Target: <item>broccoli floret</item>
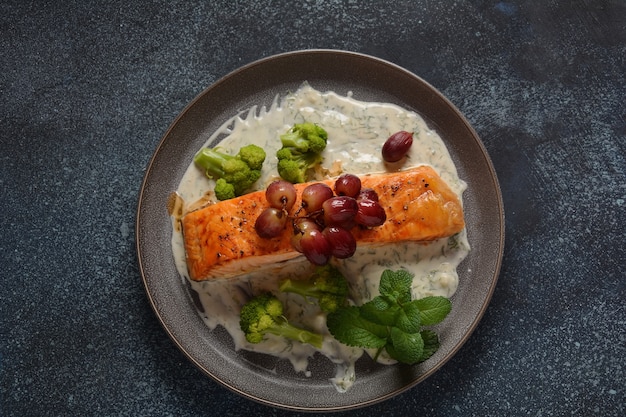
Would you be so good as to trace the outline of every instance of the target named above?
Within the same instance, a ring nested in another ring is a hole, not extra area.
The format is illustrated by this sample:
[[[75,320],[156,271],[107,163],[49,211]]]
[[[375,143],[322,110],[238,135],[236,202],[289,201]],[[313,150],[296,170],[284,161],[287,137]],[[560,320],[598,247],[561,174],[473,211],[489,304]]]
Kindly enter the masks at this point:
[[[298,294],[304,297],[309,297],[316,298],[319,306],[322,311],[329,313],[334,311],[345,304],[347,299],[349,289],[347,281],[337,268],[329,264],[316,267],[314,274],[309,279],[303,280],[296,280],[286,279],[280,285],[279,289],[283,292],[289,292]]]
[[[302,153],[311,152],[316,153],[320,153],[325,149],[327,142],[327,132],[322,128],[312,123],[303,123],[301,124],[296,124],[286,133],[280,136],[283,147],[293,148]]]
[[[260,171],[265,160],[266,154],[264,150],[260,146],[250,144],[239,149],[238,157],[247,164],[252,170],[256,170]]]
[[[291,325],[283,315],[283,305],[280,300],[270,293],[265,293],[256,296],[243,305],[240,314],[240,328],[245,334],[246,340],[251,343],[260,343],[263,339],[265,334],[269,333],[312,345],[318,349],[322,347],[323,340],[323,336]]]
[[[286,133],[280,136],[282,147],[278,150],[276,155],[278,159],[278,172],[281,177],[286,180],[293,183],[299,183],[306,182],[307,178],[307,171],[322,161],[322,153],[327,144],[327,132],[322,128],[312,123],[303,123],[301,124],[296,124]]]
[[[211,148],[203,148],[194,156],[194,161],[200,168],[204,169],[206,175],[210,178],[216,179],[216,185],[214,190],[216,197],[220,200],[224,200],[236,197],[244,194],[261,176],[261,169],[266,156],[265,151],[260,147],[252,144],[243,147],[239,150],[238,154],[234,156],[223,153]]]
[[[303,154],[298,154],[294,153],[288,148],[283,148],[277,152],[278,162],[277,167],[279,175],[285,180],[294,183],[303,183],[307,181],[307,170],[312,167],[321,162],[322,158],[320,154],[307,153]]]
[[[231,199],[236,197],[235,189],[233,185],[229,183],[223,178],[216,179],[214,190],[217,199],[222,200],[220,201]]]

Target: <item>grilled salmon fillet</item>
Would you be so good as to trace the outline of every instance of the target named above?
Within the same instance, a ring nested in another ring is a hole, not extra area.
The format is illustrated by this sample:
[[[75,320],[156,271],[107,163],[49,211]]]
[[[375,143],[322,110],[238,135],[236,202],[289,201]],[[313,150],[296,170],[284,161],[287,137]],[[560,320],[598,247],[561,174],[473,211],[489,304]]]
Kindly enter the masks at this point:
[[[292,229],[288,226],[284,234],[272,239],[265,239],[258,236],[254,228],[256,218],[268,206],[264,191],[257,191],[236,198],[215,203],[184,215],[182,223],[188,270],[191,279],[198,281],[216,278],[229,278],[299,257],[303,255],[293,249],[290,242]],[[462,205],[457,196],[430,166],[422,166],[404,171],[361,176],[362,187],[372,188],[378,193],[379,201],[386,211],[387,221],[381,226],[369,229],[354,228],[353,232],[359,246],[404,241],[426,242],[453,235],[461,231],[465,226]],[[295,184],[298,195],[308,184]],[[321,181],[332,187],[335,180]],[[293,208],[301,206],[299,196]]]

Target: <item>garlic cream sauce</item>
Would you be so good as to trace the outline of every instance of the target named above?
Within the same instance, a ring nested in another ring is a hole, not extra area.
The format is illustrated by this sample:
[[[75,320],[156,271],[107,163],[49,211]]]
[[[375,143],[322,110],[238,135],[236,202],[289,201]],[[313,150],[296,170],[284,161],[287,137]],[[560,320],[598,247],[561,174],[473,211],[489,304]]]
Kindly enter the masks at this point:
[[[223,137],[219,145],[225,152],[235,154],[242,146],[253,143],[263,147],[267,153],[262,176],[255,189],[262,190],[277,177],[275,152],[282,146],[279,137],[296,123],[311,122],[318,124],[328,132],[328,142],[322,165],[332,177],[343,173],[362,174],[404,169],[421,165],[431,165],[460,198],[467,185],[458,177],[456,169],[442,140],[436,132],[430,129],[419,115],[393,104],[361,101],[331,92],[320,92],[305,83],[297,91],[275,99],[270,108],[254,107],[231,118],[206,141],[206,146]],[[319,352],[336,364],[336,376],[330,380],[339,392],[346,391],[355,380],[354,363],[365,351],[341,345],[328,334],[324,317],[314,304],[294,294],[284,294],[277,291],[277,284],[283,277],[308,276],[313,270],[307,261],[281,265],[272,270],[253,273],[231,279],[197,282],[189,280],[179,220],[172,215],[173,228],[172,245],[175,262],[181,277],[189,282],[198,295],[205,312],[201,314],[209,329],[222,325],[233,338],[236,348],[265,353],[289,360],[297,371],[309,377],[308,360],[317,350],[309,345],[289,341],[279,337],[271,337],[259,344],[248,343],[239,327],[239,309],[252,294],[270,290],[284,302],[286,317],[295,324],[326,335],[323,347]],[[457,267],[470,251],[464,230],[457,235],[426,244],[398,243],[358,249],[353,257],[334,262],[350,282],[352,299],[359,305],[379,294],[377,286],[384,269],[406,269],[415,275],[412,290],[414,299],[432,295],[453,296],[458,284]],[[215,183],[191,162],[176,192],[187,207],[200,199],[211,199],[210,191]],[[382,145],[390,135],[401,130],[414,132],[414,141],[407,158],[393,165],[385,164],[381,155]],[[383,354],[377,360],[382,363],[395,363]]]

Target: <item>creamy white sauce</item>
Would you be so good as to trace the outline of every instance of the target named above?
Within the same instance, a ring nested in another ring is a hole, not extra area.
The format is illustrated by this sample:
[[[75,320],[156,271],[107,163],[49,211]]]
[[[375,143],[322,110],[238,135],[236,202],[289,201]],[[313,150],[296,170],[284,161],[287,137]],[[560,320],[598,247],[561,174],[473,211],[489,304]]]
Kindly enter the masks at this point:
[[[277,97],[269,108],[253,108],[230,119],[207,140],[205,146],[222,137],[219,145],[224,151],[234,154],[244,145],[254,143],[264,148],[267,154],[262,177],[255,188],[261,190],[277,177],[275,152],[281,147],[279,136],[296,123],[311,122],[318,124],[328,132],[328,142],[322,165],[333,173],[338,161],[344,173],[361,174],[408,168],[421,165],[431,165],[460,198],[467,185],[458,177],[456,169],[443,142],[437,133],[429,128],[419,115],[392,104],[360,101],[331,92],[320,92],[305,83],[299,90],[282,98]],[[204,309],[202,316],[208,327],[223,326],[233,338],[236,348],[265,353],[288,359],[297,371],[308,377],[308,359],[317,351],[314,347],[273,336],[259,344],[248,343],[239,327],[239,309],[249,296],[268,289],[284,301],[288,319],[295,324],[328,335],[324,315],[320,314],[315,304],[304,301],[300,296],[280,293],[276,286],[283,276],[307,276],[313,269],[307,261],[283,265],[275,270],[253,273],[232,279],[197,282],[189,280],[180,228],[173,217],[172,249],[177,268],[182,278],[189,281],[197,293]],[[465,231],[457,235],[426,244],[406,243],[388,244],[377,247],[359,248],[354,256],[336,263],[351,284],[351,297],[358,305],[378,295],[379,277],[385,269],[405,269],[414,274],[413,297],[418,298],[433,295],[452,296],[458,287],[457,267],[469,252],[467,237]],[[354,363],[365,351],[342,345],[329,335],[320,352],[337,365],[336,376],[330,380],[339,391],[346,391],[355,380]],[[191,163],[176,191],[188,205],[205,196],[215,184],[204,176],[203,172]],[[414,132],[414,141],[407,158],[394,166],[386,165],[381,156],[382,145],[390,135],[401,130]],[[382,354],[378,360],[383,363],[395,363]]]

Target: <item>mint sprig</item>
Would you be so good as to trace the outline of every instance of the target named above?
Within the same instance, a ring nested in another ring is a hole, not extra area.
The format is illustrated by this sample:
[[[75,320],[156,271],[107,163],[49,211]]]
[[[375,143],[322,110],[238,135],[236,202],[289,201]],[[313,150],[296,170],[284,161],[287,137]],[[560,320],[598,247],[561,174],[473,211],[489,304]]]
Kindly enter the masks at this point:
[[[442,322],[451,310],[451,303],[446,297],[432,296],[412,301],[411,288],[413,275],[404,270],[393,271],[385,270],[381,276],[379,287],[380,295],[360,306],[348,306],[340,308],[327,316],[327,326],[331,334],[339,341],[349,346],[374,349],[378,349],[376,357],[385,349],[391,358],[403,363],[412,364],[422,362],[434,354],[439,347],[438,335],[431,330],[424,330],[421,326],[429,326]]]

